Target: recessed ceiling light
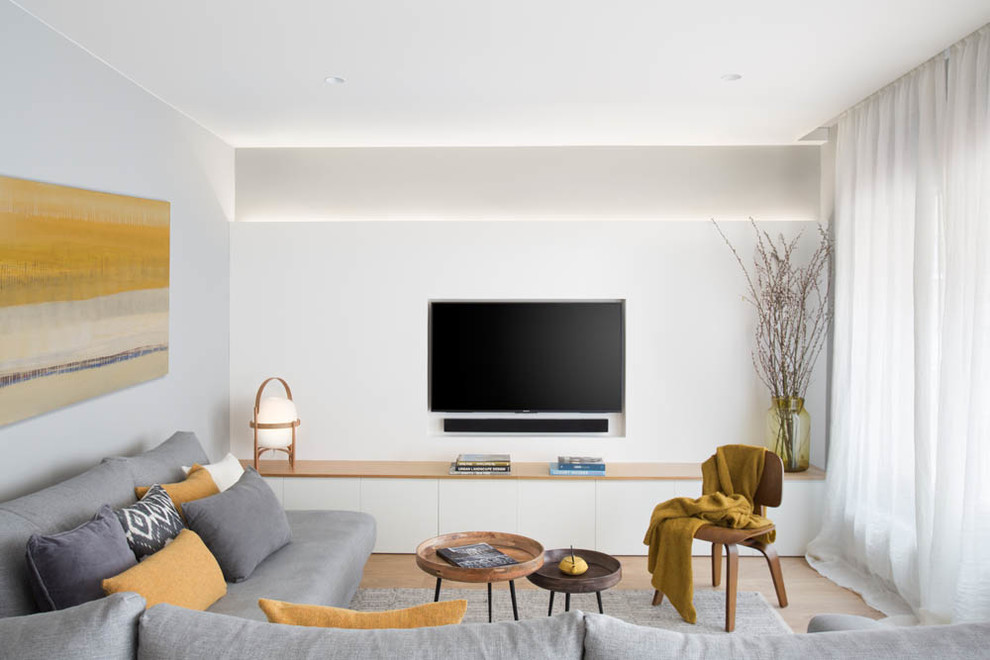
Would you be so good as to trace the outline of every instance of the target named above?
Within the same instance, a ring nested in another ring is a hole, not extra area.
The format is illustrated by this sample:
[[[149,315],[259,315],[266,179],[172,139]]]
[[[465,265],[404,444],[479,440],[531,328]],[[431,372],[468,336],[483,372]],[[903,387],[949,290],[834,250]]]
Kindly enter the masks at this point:
[[[736,73],[727,73],[720,77],[722,81],[729,82],[737,81],[741,79],[743,75]]]
[[[337,85],[346,83],[346,79],[342,77],[336,76],[329,76],[325,78],[325,83],[333,85]]]

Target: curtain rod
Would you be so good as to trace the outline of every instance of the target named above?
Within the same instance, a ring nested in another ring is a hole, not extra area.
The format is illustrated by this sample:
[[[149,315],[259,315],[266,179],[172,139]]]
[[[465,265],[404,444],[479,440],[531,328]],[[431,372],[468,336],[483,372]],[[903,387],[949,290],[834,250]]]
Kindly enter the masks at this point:
[[[989,23],[975,30],[952,44],[946,47],[941,53],[927,59],[889,83],[881,87],[875,91],[841,112],[828,121],[821,125],[822,127],[829,128],[835,126],[842,117],[861,106],[889,88],[897,84],[905,78],[911,75],[934,60],[942,57],[944,62],[948,63],[951,58],[951,53],[952,49],[974,36],[981,31],[990,29],[990,23]]]
[[[846,115],[868,102],[888,89],[896,85],[904,79],[912,75],[920,69],[941,56],[946,63],[950,58],[951,45],[940,54],[930,58],[919,64],[889,83],[886,84],[838,114],[823,124],[822,127],[829,128],[833,127]]]

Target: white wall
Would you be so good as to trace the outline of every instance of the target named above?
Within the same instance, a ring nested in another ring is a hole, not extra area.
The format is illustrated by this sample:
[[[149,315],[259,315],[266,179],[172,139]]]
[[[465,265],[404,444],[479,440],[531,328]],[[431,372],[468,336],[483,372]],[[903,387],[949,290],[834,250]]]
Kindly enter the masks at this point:
[[[300,459],[360,459],[451,460],[458,452],[509,451],[516,460],[549,460],[559,454],[601,454],[609,461],[701,461],[718,445],[733,442],[761,443],[768,396],[754,374],[749,357],[754,314],[741,297],[745,281],[731,254],[710,223],[693,221],[482,222],[369,222],[233,223],[231,230],[231,448],[241,457],[251,456],[250,414],[256,388],[266,376],[283,375],[292,387],[302,419],[298,451]],[[427,316],[429,299],[626,299],[626,436],[609,438],[444,436],[433,432],[427,405]],[[813,422],[813,462],[821,465],[824,455],[824,358],[807,399]],[[724,228],[742,255],[752,255],[753,233],[746,223],[730,222]],[[810,223],[766,223],[769,230],[791,232]],[[817,209],[817,182],[806,204]],[[740,215],[752,209],[740,203]]]
[[[388,219],[463,220],[546,220],[711,219],[809,220],[818,218],[818,148],[813,146],[769,147],[537,147],[497,148],[257,149],[237,149],[237,219],[241,221],[276,221]]]
[[[133,84],[10,3],[0,1],[0,174],[109,192],[167,200],[171,203],[170,365],[168,376],[0,428],[0,501],[18,495],[92,467],[102,456],[136,452],[160,442],[177,429],[196,431],[212,457],[220,458],[228,445],[228,353],[229,221],[233,215],[234,152],[228,145]]]

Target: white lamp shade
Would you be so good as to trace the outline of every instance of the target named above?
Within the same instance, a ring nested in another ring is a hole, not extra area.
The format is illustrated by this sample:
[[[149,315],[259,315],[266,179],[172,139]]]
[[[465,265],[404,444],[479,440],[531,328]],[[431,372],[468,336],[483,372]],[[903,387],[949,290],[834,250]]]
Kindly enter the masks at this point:
[[[265,397],[260,401],[257,419],[258,424],[266,424],[291,423],[298,419],[297,411],[294,401],[285,398],[275,397]],[[257,429],[258,447],[273,448],[288,448],[292,443],[292,427],[282,429]]]

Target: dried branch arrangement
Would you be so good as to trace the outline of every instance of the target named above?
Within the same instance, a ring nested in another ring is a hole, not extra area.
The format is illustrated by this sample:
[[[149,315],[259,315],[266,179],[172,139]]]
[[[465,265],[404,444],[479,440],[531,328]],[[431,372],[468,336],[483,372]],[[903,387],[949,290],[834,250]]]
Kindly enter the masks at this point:
[[[832,251],[832,243],[823,227],[818,224],[819,240],[817,247],[805,265],[798,265],[795,253],[803,232],[788,241],[781,233],[775,240],[765,231],[760,230],[751,217],[750,222],[757,236],[757,242],[752,273],[714,219],[715,227],[733,253],[746,277],[749,291],[745,298],[757,311],[756,347],[751,356],[757,373],[774,397],[803,397],[809,385],[812,370],[826,341],[831,312],[828,302],[830,291],[828,272]]]

